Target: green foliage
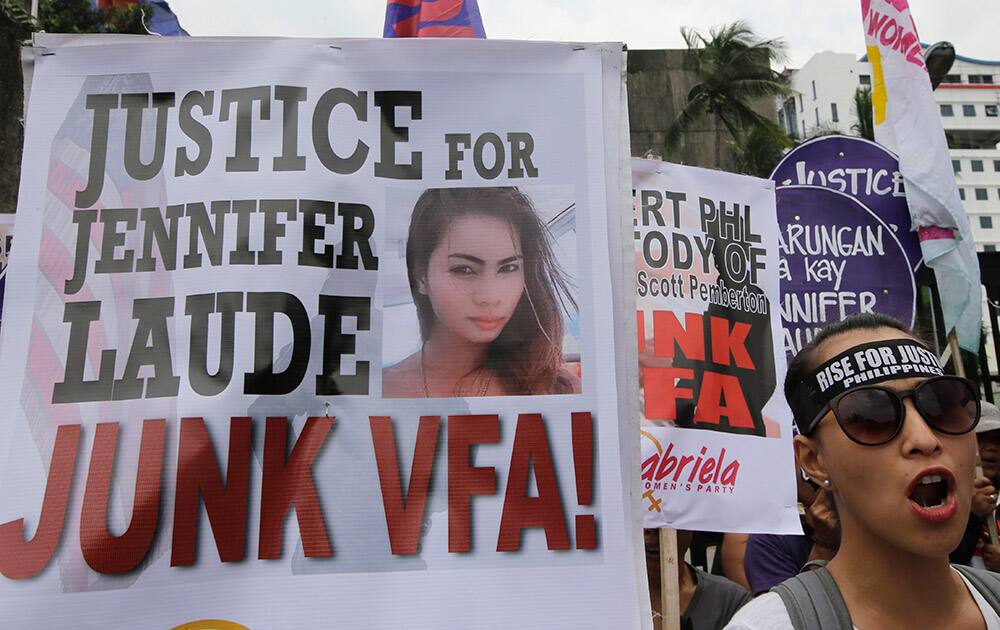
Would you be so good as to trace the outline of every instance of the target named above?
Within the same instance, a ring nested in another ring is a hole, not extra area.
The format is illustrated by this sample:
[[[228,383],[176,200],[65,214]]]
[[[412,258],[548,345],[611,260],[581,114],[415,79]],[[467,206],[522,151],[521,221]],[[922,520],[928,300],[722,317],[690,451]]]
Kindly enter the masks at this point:
[[[0,20],[5,20],[21,31],[24,38],[32,32],[40,30],[56,33],[111,33],[148,34],[143,9],[138,5],[116,6],[105,10],[93,9],[91,0],[40,0],[38,20],[34,19],[19,0],[0,0]]]
[[[35,21],[19,0],[0,0],[0,19],[5,21],[16,30],[23,31],[23,36],[37,29]]]
[[[695,30],[682,28],[681,32],[688,47],[687,68],[696,74],[699,81],[689,92],[687,102],[668,129],[666,143],[669,149],[677,149],[684,134],[709,117],[729,132],[737,143],[767,136],[772,142],[784,147],[791,147],[792,141],[779,125],[753,110],[753,104],[763,99],[771,100],[791,94],[787,78],[771,67],[784,59],[785,43],[779,39],[760,39],[745,22],[739,21],[710,31],[708,38]],[[720,166],[721,154],[717,147],[715,166]]]
[[[104,29],[102,32],[109,33],[140,34],[144,35],[149,34],[145,20],[146,18],[141,6],[137,5],[130,5],[126,6],[116,7],[104,11],[105,16]]]
[[[146,34],[143,11],[139,5],[116,6],[106,10],[94,9],[90,0],[39,0],[39,26],[44,31],[58,33],[115,33]]]
[[[860,137],[874,141],[874,128],[873,117],[872,94],[870,88],[866,87],[858,87],[855,92],[853,101],[853,105],[857,121],[856,123],[852,125],[852,130]]]
[[[764,178],[768,178],[783,156],[785,150],[793,140],[787,137],[787,142],[783,139],[776,139],[770,130],[755,125],[749,131],[741,133],[734,144],[735,168],[740,173]]]
[[[91,33],[100,32],[101,20],[101,12],[93,9],[90,0],[41,0],[39,4],[39,20],[41,29],[48,32],[61,33]]]

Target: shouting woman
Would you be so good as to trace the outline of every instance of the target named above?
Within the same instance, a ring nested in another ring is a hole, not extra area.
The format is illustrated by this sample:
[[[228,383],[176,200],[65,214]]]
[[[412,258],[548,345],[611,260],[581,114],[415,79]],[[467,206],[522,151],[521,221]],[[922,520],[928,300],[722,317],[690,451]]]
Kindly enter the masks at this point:
[[[799,463],[809,477],[832,495],[841,525],[840,549],[826,567],[794,577],[741,609],[727,628],[744,630],[785,629],[808,627],[893,630],[906,628],[999,629],[1000,619],[989,602],[997,602],[998,576],[949,565],[949,553],[963,536],[973,494],[976,454],[974,430],[980,415],[977,389],[967,380],[944,373],[936,357],[907,327],[884,315],[855,315],[825,329],[790,362],[784,390],[800,433],[794,440]]]

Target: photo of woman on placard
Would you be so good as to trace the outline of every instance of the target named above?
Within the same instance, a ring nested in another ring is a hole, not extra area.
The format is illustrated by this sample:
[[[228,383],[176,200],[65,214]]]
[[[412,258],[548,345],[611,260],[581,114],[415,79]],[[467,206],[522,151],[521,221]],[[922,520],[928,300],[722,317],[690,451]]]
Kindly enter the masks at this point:
[[[564,360],[562,347],[564,332],[563,312],[576,311],[576,303],[569,290],[569,282],[554,255],[547,228],[538,215],[529,197],[515,187],[429,188],[418,198],[411,216],[405,250],[408,282],[419,324],[421,349],[383,371],[382,397],[401,398],[567,394],[580,392],[580,381]]]

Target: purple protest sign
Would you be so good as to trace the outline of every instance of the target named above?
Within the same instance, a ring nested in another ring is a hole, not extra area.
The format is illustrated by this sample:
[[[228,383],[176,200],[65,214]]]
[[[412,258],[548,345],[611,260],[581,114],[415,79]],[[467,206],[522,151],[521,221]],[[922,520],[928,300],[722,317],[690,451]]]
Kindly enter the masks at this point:
[[[785,331],[784,348],[791,357],[826,324],[857,312],[881,312],[913,324],[916,292],[914,274],[922,263],[918,237],[910,228],[909,211],[896,156],[876,143],[860,138],[844,136],[826,136],[803,143],[787,154],[770,175],[776,184],[777,210],[783,257],[779,267],[782,297],[781,310]]]
[[[825,325],[857,312],[880,312],[912,324],[916,293],[913,271],[897,235],[887,222],[852,196],[832,189],[815,186],[785,186],[776,189],[781,256],[778,273],[781,283],[781,312],[784,328],[784,347],[789,356],[794,355]]]
[[[803,143],[788,153],[772,172],[771,178],[778,187],[793,185],[810,185],[830,188],[852,196],[876,214],[894,230],[914,272],[923,262],[917,233],[911,231],[910,215],[905,196],[905,190],[896,155],[879,145],[863,138],[844,136],[824,136]]]

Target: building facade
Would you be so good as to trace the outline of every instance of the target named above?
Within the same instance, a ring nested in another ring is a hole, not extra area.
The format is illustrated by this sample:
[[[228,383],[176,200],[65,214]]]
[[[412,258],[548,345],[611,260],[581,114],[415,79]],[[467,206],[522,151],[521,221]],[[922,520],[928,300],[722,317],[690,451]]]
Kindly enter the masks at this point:
[[[958,56],[950,72],[934,94],[938,103],[963,204],[969,215],[978,251],[997,252],[1000,248],[1000,115],[1000,61],[987,61]],[[802,139],[828,133],[854,134],[858,119],[854,101],[855,91],[860,87],[870,87],[872,82],[871,66],[866,59],[849,54],[829,52],[815,54],[801,69],[787,70],[795,95],[778,105],[778,122],[791,134]]]

